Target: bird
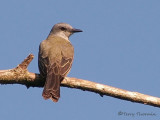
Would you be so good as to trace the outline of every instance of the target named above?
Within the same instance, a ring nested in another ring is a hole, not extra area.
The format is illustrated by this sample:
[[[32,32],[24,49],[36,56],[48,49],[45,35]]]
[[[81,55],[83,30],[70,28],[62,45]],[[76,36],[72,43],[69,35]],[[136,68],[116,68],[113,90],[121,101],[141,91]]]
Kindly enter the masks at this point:
[[[39,46],[38,61],[38,65],[40,73],[40,76],[45,79],[44,89],[43,90],[42,95],[45,100],[50,99],[54,102],[58,102],[58,101],[60,97],[60,85],[62,80],[66,77],[70,70],[71,69],[74,56],[74,48],[71,43],[69,39],[69,38],[73,33],[82,32],[82,30],[73,28],[72,26],[66,23],[56,23],[52,28],[47,38],[41,42]]]

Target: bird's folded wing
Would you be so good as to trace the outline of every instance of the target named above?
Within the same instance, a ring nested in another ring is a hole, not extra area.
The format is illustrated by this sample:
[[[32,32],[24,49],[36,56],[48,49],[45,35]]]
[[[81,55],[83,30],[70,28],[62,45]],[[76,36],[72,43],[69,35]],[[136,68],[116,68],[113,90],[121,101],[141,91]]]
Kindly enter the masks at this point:
[[[64,78],[70,70],[72,65],[73,57],[68,58],[63,56],[61,61],[60,68],[60,73]]]

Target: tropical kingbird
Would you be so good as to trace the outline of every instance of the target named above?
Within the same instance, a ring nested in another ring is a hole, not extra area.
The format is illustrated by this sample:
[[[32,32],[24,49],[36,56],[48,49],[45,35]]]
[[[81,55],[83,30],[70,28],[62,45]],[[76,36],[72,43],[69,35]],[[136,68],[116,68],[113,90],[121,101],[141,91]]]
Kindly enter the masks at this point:
[[[49,97],[52,101],[57,102],[60,96],[60,84],[61,82],[69,72],[71,68],[73,60],[74,53],[74,49],[70,41],[69,42],[69,37],[74,33],[78,32],[82,32],[82,30],[73,28],[71,25],[64,23],[57,23],[59,24],[55,24],[51,30],[49,35],[48,35],[47,39],[41,42],[39,48],[38,64],[39,68],[40,74],[46,81],[45,82],[44,89],[42,95],[44,99],[49,99]]]

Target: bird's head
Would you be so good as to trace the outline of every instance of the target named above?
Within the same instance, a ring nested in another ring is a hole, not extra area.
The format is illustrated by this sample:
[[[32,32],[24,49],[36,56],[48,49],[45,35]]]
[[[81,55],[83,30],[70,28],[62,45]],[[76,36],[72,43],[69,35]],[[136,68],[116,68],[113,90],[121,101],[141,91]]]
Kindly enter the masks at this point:
[[[74,33],[78,32],[82,32],[82,30],[73,28],[71,25],[64,23],[57,23],[59,24],[55,24],[51,30],[50,35],[52,35],[52,34],[63,38],[66,39],[67,39]]]

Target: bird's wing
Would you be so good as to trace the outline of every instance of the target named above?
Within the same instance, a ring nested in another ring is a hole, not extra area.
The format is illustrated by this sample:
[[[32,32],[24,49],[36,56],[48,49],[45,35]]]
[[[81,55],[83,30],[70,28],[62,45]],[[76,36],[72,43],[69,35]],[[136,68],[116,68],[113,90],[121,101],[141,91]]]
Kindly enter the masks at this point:
[[[40,55],[39,54],[38,61],[38,65],[41,77],[45,78],[47,74],[48,58],[44,58]]]
[[[44,49],[46,45],[46,41],[45,40],[43,41],[42,42],[39,47],[38,60],[38,65],[41,77],[46,78],[48,65],[49,65],[49,60],[47,56],[48,52],[47,54],[45,50],[44,52]]]
[[[68,57],[63,55],[63,53],[61,53],[63,57],[62,58],[60,65],[60,72],[61,76],[65,77],[69,72],[71,68],[73,60],[73,56],[68,56]]]
[[[63,56],[61,60],[62,61],[55,61],[53,62],[52,60],[52,65],[51,63],[48,67],[45,85],[44,87],[43,94],[44,99],[48,99],[50,98],[55,102],[57,102],[60,96],[60,84],[61,82],[70,70],[72,63],[73,59],[72,58],[68,58],[64,56]]]

